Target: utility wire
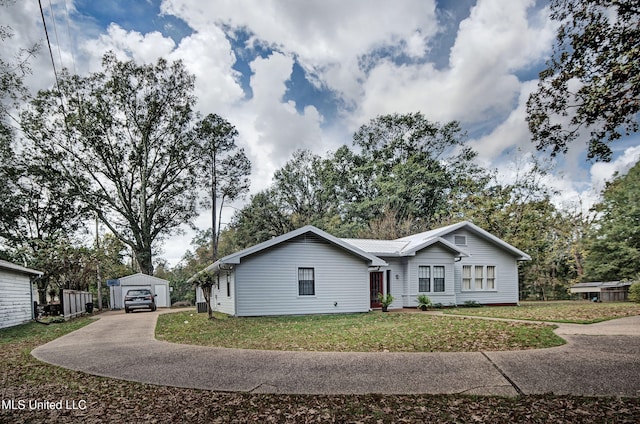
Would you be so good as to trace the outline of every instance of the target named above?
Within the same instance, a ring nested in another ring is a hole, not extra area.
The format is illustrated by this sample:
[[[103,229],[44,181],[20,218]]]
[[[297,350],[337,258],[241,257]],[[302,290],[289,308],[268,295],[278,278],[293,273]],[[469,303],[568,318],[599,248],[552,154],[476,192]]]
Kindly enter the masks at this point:
[[[57,72],[54,59],[47,27],[46,24],[45,16],[43,11],[42,4],[41,0],[38,0],[44,29],[51,60],[55,79],[56,83],[56,87],[58,88],[58,92],[60,93],[60,89]]]
[[[60,46],[60,40],[57,32],[57,28],[55,16],[55,12],[54,12],[51,0],[49,0],[49,5],[51,16],[56,42],[57,48],[60,64],[61,67],[63,67],[63,63]]]
[[[74,51],[74,46],[75,44],[72,39],[71,35],[70,24],[70,20],[69,13],[67,5],[67,0],[64,0],[65,12],[66,16],[67,32],[68,32],[69,44],[70,45],[69,50],[70,51],[73,68],[73,75],[77,74],[75,58]]]

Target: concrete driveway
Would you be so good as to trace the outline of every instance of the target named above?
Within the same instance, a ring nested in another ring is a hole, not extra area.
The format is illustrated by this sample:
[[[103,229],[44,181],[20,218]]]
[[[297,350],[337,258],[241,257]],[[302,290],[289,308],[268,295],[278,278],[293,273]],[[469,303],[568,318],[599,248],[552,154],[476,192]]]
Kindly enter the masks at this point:
[[[154,340],[154,330],[158,315],[164,311],[150,313],[105,313],[94,323],[34,349],[32,353],[38,360],[95,375],[161,385],[223,391],[239,391],[257,393],[328,394],[384,393],[391,394],[452,394],[514,395],[547,393],[606,396],[640,396],[640,315],[591,325],[560,324],[556,332],[568,341],[566,345],[549,349],[503,352],[441,353],[332,353],[243,350],[183,345]]]

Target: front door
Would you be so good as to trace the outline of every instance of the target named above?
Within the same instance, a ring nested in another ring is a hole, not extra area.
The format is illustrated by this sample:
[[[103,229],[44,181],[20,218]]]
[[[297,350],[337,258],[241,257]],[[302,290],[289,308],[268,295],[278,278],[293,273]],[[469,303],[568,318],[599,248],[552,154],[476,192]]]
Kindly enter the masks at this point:
[[[383,272],[370,272],[370,302],[371,308],[377,308],[382,306],[379,299],[378,294],[383,292]]]

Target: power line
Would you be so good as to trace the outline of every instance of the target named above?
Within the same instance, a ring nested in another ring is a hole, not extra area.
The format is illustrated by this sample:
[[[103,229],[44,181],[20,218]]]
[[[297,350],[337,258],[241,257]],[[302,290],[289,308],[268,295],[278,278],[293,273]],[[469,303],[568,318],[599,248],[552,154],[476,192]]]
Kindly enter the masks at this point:
[[[57,28],[55,16],[51,0],[49,0],[49,4],[51,16],[56,42],[58,53],[61,68],[62,66],[63,68],[63,63],[60,46],[60,40],[57,32]]]
[[[56,83],[56,87],[58,88],[58,92],[60,93],[60,87],[58,78],[58,74],[56,68],[53,54],[47,27],[44,13],[41,0],[38,0],[44,29],[51,60],[55,79]]]

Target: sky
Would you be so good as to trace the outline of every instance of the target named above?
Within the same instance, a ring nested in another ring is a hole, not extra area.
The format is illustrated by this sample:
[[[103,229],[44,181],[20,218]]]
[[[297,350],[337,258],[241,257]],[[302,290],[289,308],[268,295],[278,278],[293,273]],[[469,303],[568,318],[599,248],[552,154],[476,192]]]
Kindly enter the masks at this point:
[[[536,89],[538,75],[552,51],[556,26],[550,19],[546,1],[526,0],[259,0],[41,0],[56,66],[83,75],[101,70],[101,57],[111,49],[121,60],[133,59],[139,63],[154,63],[159,57],[184,61],[187,69],[196,76],[197,109],[204,115],[217,112],[238,129],[237,145],[244,148],[252,163],[251,194],[268,187],[274,171],[282,167],[296,149],[305,148],[321,155],[351,143],[353,131],[380,114],[422,112],[430,121],[446,122],[457,119],[468,134],[468,144],[478,152],[478,164],[497,170],[502,180],[507,181],[536,154],[548,159],[549,155],[535,151],[525,120],[527,96]],[[554,201],[565,208],[589,207],[615,172],[625,173],[640,157],[640,135],[636,134],[613,144],[614,156],[610,163],[587,162],[585,140],[575,141],[565,156],[558,158],[545,182],[561,194]],[[33,91],[53,85],[54,75],[38,2],[21,0],[3,8],[0,23],[11,27],[15,33],[10,45],[15,49],[41,42],[44,46],[30,62],[33,72],[26,79]],[[194,233],[185,226],[185,234],[166,239],[160,256],[175,266],[189,246]],[[204,210],[194,224],[201,229],[210,228],[209,214]],[[227,222],[242,200],[223,211],[223,222]],[[3,43],[3,57],[15,53]]]

